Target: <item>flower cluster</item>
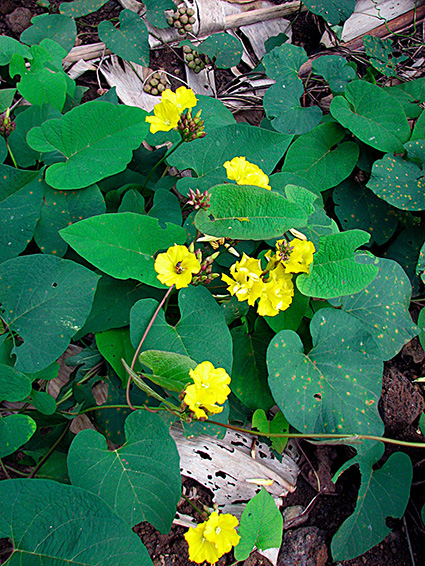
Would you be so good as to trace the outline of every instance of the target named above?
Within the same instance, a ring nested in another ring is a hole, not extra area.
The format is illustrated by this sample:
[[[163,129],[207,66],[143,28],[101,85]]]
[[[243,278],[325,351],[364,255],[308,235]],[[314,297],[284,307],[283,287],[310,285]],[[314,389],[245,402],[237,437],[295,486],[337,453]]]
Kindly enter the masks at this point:
[[[165,252],[158,254],[154,264],[154,270],[158,273],[157,277],[160,282],[168,286],[176,285],[176,289],[187,287],[191,282],[193,274],[198,273],[201,269],[201,265],[195,254],[190,252],[184,245],[174,245]]]
[[[284,240],[276,241],[276,253],[268,252],[264,255],[268,261],[267,267],[263,270],[261,266],[261,260],[249,257],[244,253],[242,259],[231,266],[230,271],[231,277],[222,274],[222,279],[228,286],[227,290],[240,301],[247,300],[249,305],[253,307],[258,299],[257,312],[262,316],[276,316],[279,312],[287,309],[291,305],[294,294],[294,288],[292,277],[293,273],[309,272],[309,265],[313,262],[314,243],[296,238],[289,243]]]
[[[219,514],[213,511],[207,521],[200,524],[195,528],[192,526],[184,536],[189,546],[189,559],[198,564],[204,561],[214,564],[226,553],[239,543],[240,537],[235,530],[238,525],[238,519],[230,514]]]
[[[172,92],[169,88],[162,92],[161,100],[154,108],[154,116],[148,116],[144,119],[150,124],[150,131],[153,135],[159,131],[169,131],[174,128],[177,128],[181,115],[186,109],[196,107],[197,100],[192,90],[183,86]]]
[[[214,414],[222,412],[223,407],[219,407],[216,403],[223,404],[230,393],[230,389],[228,385],[232,379],[223,368],[215,368],[212,363],[207,360],[197,365],[194,370],[190,370],[189,374],[194,383],[186,387],[183,401],[195,415],[198,418],[208,418],[208,414]]]
[[[226,161],[224,164],[227,174],[228,179],[233,180],[239,185],[246,185],[257,186],[269,190],[271,190],[268,176],[256,165],[247,161],[245,157],[235,157],[230,161]]]
[[[199,110],[196,115],[192,117],[191,109],[189,109],[186,114],[182,114],[178,123],[177,128],[179,131],[183,141],[188,142],[193,141],[196,139],[205,137],[206,133],[204,131],[204,121],[200,118],[202,110]]]
[[[187,195],[188,199],[186,203],[193,206],[195,210],[201,209],[205,210],[210,207],[210,195],[207,190],[202,193],[197,188],[195,192],[191,189],[189,189],[189,193]]]

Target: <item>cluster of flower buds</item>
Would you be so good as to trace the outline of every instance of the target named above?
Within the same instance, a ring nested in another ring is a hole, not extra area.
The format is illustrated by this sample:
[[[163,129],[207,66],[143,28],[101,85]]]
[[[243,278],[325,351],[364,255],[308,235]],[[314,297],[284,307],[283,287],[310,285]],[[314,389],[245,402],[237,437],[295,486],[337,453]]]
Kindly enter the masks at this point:
[[[212,267],[213,263],[218,256],[220,252],[216,252],[206,258],[202,261],[202,252],[198,248],[195,252],[196,257],[201,264],[201,268],[199,272],[193,276],[192,281],[192,285],[209,284],[213,280],[220,276],[218,273],[212,273]]]
[[[183,3],[178,6],[176,10],[171,17],[168,18],[168,24],[176,29],[180,35],[184,35],[189,32],[192,32],[192,26],[195,22],[194,11],[192,8],[187,8],[185,4]]]
[[[183,46],[184,59],[189,68],[193,70],[197,74],[202,70],[203,70],[208,63],[208,58],[205,54],[204,56],[200,55],[198,51],[193,50],[188,44]]]
[[[10,109],[7,109],[4,113],[0,115],[0,135],[5,138],[6,138],[14,131],[15,127],[15,123],[10,117]]]
[[[160,95],[168,87],[167,80],[164,74],[160,72],[156,72],[151,75],[149,79],[146,83],[144,87],[144,92],[156,96]]]
[[[204,132],[204,121],[200,118],[201,112],[200,109],[194,117],[192,117],[191,107],[189,108],[186,114],[182,114],[178,123],[177,128],[180,133],[184,142],[189,142],[206,136],[206,132]]]
[[[191,188],[187,196],[188,198],[187,204],[192,205],[195,210],[202,209],[207,210],[210,206],[210,195],[207,190],[202,193],[197,188],[194,192]]]

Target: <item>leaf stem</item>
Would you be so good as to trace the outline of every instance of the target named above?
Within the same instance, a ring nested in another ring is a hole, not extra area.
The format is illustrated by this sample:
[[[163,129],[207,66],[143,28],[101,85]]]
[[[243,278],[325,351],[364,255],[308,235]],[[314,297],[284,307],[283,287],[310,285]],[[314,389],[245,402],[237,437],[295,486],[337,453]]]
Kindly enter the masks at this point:
[[[34,477],[35,475],[50,457],[63,439],[67,433],[69,428],[71,424],[70,420],[66,425],[64,429],[58,438],[53,444],[45,455],[36,466],[28,476],[29,479]]]
[[[9,144],[7,139],[6,138],[6,143],[9,154],[15,168],[18,168],[17,163],[12,152]]]
[[[205,510],[203,511],[194,503],[182,492],[181,494],[182,498],[192,506],[200,515],[200,516],[204,518],[206,514],[210,515]]]
[[[184,141],[182,138],[178,143],[173,146],[160,160],[156,163],[147,176],[141,189],[142,190],[145,188],[152,175],[159,166],[162,163],[175,151],[181,146]]]
[[[2,470],[6,477],[6,479],[11,479],[11,478],[6,468],[1,459],[0,460],[0,466]]]

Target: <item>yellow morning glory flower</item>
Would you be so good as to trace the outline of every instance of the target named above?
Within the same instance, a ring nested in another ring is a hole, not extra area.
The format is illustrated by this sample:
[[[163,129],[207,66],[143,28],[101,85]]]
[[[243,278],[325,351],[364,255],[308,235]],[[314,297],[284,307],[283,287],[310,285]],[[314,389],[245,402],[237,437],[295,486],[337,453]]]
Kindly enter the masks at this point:
[[[263,284],[261,279],[262,273],[261,263],[259,259],[252,258],[243,253],[242,259],[231,266],[230,271],[232,278],[224,274],[222,276],[222,280],[228,284],[228,290],[231,295],[235,295],[239,301],[247,300],[252,307],[262,291]]]
[[[208,520],[200,524],[196,528],[192,526],[184,536],[189,546],[189,559],[199,564],[206,560],[211,564],[215,564],[223,554],[230,551],[232,547],[238,545],[240,538],[235,529],[238,524],[237,518],[230,514],[219,514],[213,511]]]
[[[164,100],[155,105],[154,109],[154,116],[146,116],[145,121],[150,123],[150,131],[153,135],[159,131],[169,131],[177,126],[180,118],[180,114],[175,104],[174,104],[168,100]]]
[[[310,241],[294,238],[292,241],[280,240],[276,242],[276,255],[280,260],[285,269],[286,273],[298,273],[302,272],[309,273],[309,267],[313,260],[313,255],[316,250],[314,244]]]
[[[168,286],[175,284],[177,290],[188,286],[192,280],[192,275],[200,271],[201,265],[194,253],[189,252],[185,245],[174,245],[168,249],[166,253],[160,253],[155,260],[154,269],[158,273],[157,277],[160,282]]]
[[[279,312],[287,309],[291,305],[294,294],[294,286],[292,280],[292,274],[287,274],[279,265],[276,269],[269,272],[269,278],[265,284],[258,303],[257,311],[260,316],[276,316]]]
[[[258,186],[267,190],[271,190],[268,176],[256,165],[247,161],[245,157],[235,157],[230,161],[226,161],[224,164],[228,178],[235,181],[239,185],[249,185]]]
[[[213,414],[220,413],[224,407],[219,407],[216,403],[223,404],[226,400],[231,391],[228,385],[232,379],[223,368],[215,368],[213,364],[207,360],[197,365],[195,369],[190,370],[189,374],[194,383],[187,386],[185,390],[184,402],[195,414],[197,418],[207,418],[209,413]]]
[[[178,88],[174,93],[169,89],[164,90],[162,94],[162,101],[167,100],[176,106],[180,114],[186,109],[195,107],[198,101],[195,96],[194,91],[183,86]]]

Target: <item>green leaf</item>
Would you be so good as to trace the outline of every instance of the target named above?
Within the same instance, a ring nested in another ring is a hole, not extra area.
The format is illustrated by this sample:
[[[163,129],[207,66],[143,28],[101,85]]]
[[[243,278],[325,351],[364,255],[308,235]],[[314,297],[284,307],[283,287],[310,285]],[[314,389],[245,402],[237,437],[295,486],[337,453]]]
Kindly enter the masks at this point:
[[[53,189],[45,184],[44,189],[44,198],[39,221],[37,224],[34,237],[37,244],[43,253],[48,253],[63,257],[68,250],[68,246],[59,234],[61,229],[76,223],[83,219],[105,213],[106,208],[103,196],[96,184],[78,191],[70,191],[66,192]]]
[[[33,389],[30,394],[31,399],[34,406],[39,412],[45,415],[51,415],[55,413],[57,408],[55,399],[49,394],[43,391],[38,391]]]
[[[139,357],[140,363],[149,368],[153,373],[146,376],[156,384],[170,391],[181,392],[188,384],[192,383],[192,379],[189,375],[189,371],[197,366],[197,363],[189,357],[179,354],[157,350],[148,350],[141,353]]]
[[[78,18],[94,12],[98,10],[110,0],[76,0],[72,2],[65,2],[60,5],[60,11],[61,13],[74,18]]]
[[[306,356],[300,337],[294,331],[282,330],[270,343],[267,353],[267,361],[269,373],[269,385],[276,402],[289,422],[298,430],[313,433],[351,433],[380,435],[383,431],[383,425],[378,410],[378,402],[381,392],[383,365],[382,360],[365,352],[365,348],[368,338],[360,322],[342,311],[331,309],[322,309],[313,316],[310,326],[314,347]]]
[[[340,527],[332,539],[331,550],[334,561],[349,560],[361,555],[384,539],[391,531],[386,524],[387,517],[401,518],[404,514],[409,497],[412,478],[412,464],[408,455],[402,452],[393,453],[381,468],[377,469],[373,467],[379,455],[382,456],[384,449],[381,443],[359,459],[361,478],[361,484],[354,512]]]
[[[366,55],[368,56],[373,67],[383,74],[388,77],[397,77],[397,72],[396,65],[403,61],[407,58],[404,54],[396,58],[393,53],[393,47],[391,39],[383,39],[369,35],[362,36]]]
[[[286,192],[285,190],[287,185],[292,185],[297,187],[301,187],[317,195],[320,195],[320,191],[313,183],[303,176],[299,175],[295,172],[279,172],[271,175],[269,179],[269,183],[273,191],[277,192],[283,196],[286,196]]]
[[[121,10],[119,18],[120,22],[120,27],[118,30],[109,20],[105,20],[99,23],[98,28],[99,37],[112,52],[125,60],[147,67],[149,66],[149,52],[148,31],[146,26],[142,19],[134,12],[128,9]]]
[[[385,243],[393,236],[398,224],[397,211],[381,199],[375,196],[374,193],[362,185],[351,179],[347,179],[334,189],[332,197],[335,204],[335,213],[342,226],[343,230],[361,229],[371,234],[371,243],[375,242],[376,244],[381,245]]]
[[[234,551],[236,561],[246,560],[251,552],[255,547],[261,550],[265,550],[269,548],[280,548],[282,537],[283,518],[271,495],[262,487],[259,493],[252,498],[245,507],[240,520],[239,533],[241,539]]]
[[[406,115],[409,119],[418,118],[422,113],[422,109],[419,105],[425,101],[425,78],[421,78],[389,87],[385,87],[385,91],[392,96],[396,97],[401,104]]]
[[[37,372],[48,366],[62,354],[68,346],[73,335],[83,326],[91,307],[95,290],[99,277],[84,267],[73,262],[48,255],[35,254],[30,256],[17,257],[0,265],[0,294],[4,311],[2,317],[11,330],[17,332],[24,341],[20,346],[15,346],[13,352],[17,357],[16,369],[25,372]]]
[[[16,88],[10,88],[6,89],[2,89],[0,92],[0,112],[4,112],[5,111],[12,105],[14,97],[16,93]]]
[[[301,136],[289,147],[281,173],[294,173],[305,178],[321,192],[337,185],[350,175],[356,165],[359,154],[359,146],[353,142],[341,142],[345,136],[345,131],[336,123],[326,123],[318,126],[310,132]]]
[[[155,287],[166,288],[159,282],[154,266],[154,254],[161,249],[166,249],[175,244],[184,244],[186,237],[184,229],[172,224],[167,224],[165,230],[160,227],[157,219],[128,212],[118,214],[107,214],[89,218],[63,229],[60,233],[64,240],[85,259],[106,273],[118,279],[125,279],[132,278]]]
[[[423,349],[425,350],[425,308],[424,306],[419,313],[418,319],[417,321],[417,325],[419,329],[419,333],[418,335],[420,343]]]
[[[279,194],[259,187],[226,184],[213,187],[209,192],[211,197],[209,210],[199,210],[195,218],[195,225],[199,231],[212,236],[246,240],[259,240],[277,237],[290,228],[301,228],[307,224],[307,213],[298,205],[290,202]]]
[[[128,375],[121,361],[123,359],[130,365],[135,352],[130,340],[130,336],[129,327],[108,330],[107,331],[96,334],[96,343],[99,351],[105,359],[109,362],[116,373],[120,377],[123,388],[126,386],[128,379]]]
[[[26,67],[25,58],[21,55],[15,54],[12,59],[9,69],[10,76],[14,77],[19,74],[21,78],[17,84],[17,88],[20,94],[31,103],[40,106],[44,104],[49,104],[61,111],[64,107],[67,91],[71,96],[75,89],[75,82],[70,79],[62,69],[62,60],[67,54],[65,50],[55,42],[49,39],[44,39],[40,45],[32,45],[30,49],[31,53],[30,68]]]
[[[334,98],[331,104],[330,109],[332,116],[348,129],[364,143],[384,152],[404,152],[403,144],[410,138],[410,128],[406,116],[400,103],[379,87],[362,80],[357,80],[352,82],[346,87],[344,97],[340,96]]]
[[[37,221],[39,219],[43,196],[43,173],[38,171],[26,171],[5,165],[0,165],[0,224],[1,228],[0,243],[0,262],[16,257],[20,253],[24,251],[33,236]]]
[[[21,401],[27,397],[30,393],[32,388],[30,379],[26,375],[7,365],[2,363],[0,366],[0,401],[7,400],[5,401],[16,402]]]
[[[280,410],[274,416],[271,422],[269,422],[265,413],[262,409],[257,409],[252,416],[252,427],[263,433],[281,434],[289,432],[290,425]],[[271,439],[272,448],[281,454],[286,446],[289,438],[281,437],[283,438],[273,437]]]
[[[264,55],[263,62],[267,76],[279,82],[282,82],[293,79],[298,77],[298,72],[301,66],[309,60],[305,50],[301,47],[286,43],[283,44],[274,48],[271,52]]]
[[[417,264],[422,246],[425,238],[424,231],[422,226],[413,226],[405,229],[397,235],[396,239],[392,241],[385,254],[386,258],[393,259],[401,265],[410,280],[410,284],[413,296],[419,295],[420,287],[420,279],[416,273]]]
[[[5,66],[9,64],[12,59],[13,55],[17,54],[27,59],[31,59],[32,57],[30,50],[26,45],[23,45],[18,41],[6,35],[2,35],[0,38],[0,66]]]
[[[43,14],[38,16],[33,17],[31,21],[32,25],[23,32],[20,37],[20,42],[30,45],[39,44],[43,39],[48,38],[55,41],[68,53],[74,45],[77,34],[77,27],[75,21],[72,17],[61,14]]]
[[[325,55],[313,60],[312,65],[312,69],[314,73],[322,76],[329,85],[329,86],[334,93],[343,93],[348,83],[356,78],[356,71],[347,61],[344,57],[336,56],[327,56]]]
[[[300,100],[304,92],[304,86],[298,78],[286,77],[285,84],[281,81],[277,82],[269,88],[266,92],[263,100],[264,110],[274,129],[279,132],[290,135],[300,135],[311,131],[319,124],[322,118],[322,111],[318,106],[302,107]]]
[[[14,479],[0,482],[0,498],[4,501],[2,518],[0,520],[0,536],[12,539],[14,546],[14,551],[8,562],[11,566],[21,564],[36,566],[51,564],[58,566],[93,566],[101,564],[105,566],[152,566],[152,562],[138,535],[99,498],[83,489],[49,480],[33,479]],[[37,508],[37,520],[34,520],[34,508]]]
[[[238,65],[240,63],[243,51],[243,45],[239,39],[225,32],[220,33],[215,33],[211,35],[197,46],[198,51],[208,56],[214,63],[217,68],[224,69]]]
[[[154,194],[153,205],[149,212],[149,216],[157,218],[160,222],[161,227],[165,227],[166,222],[181,226],[182,222],[182,216],[181,207],[178,199],[172,192],[162,189],[158,189]]]
[[[355,251],[358,247],[369,241],[370,235],[360,230],[351,230],[345,232],[321,237],[319,248],[314,255],[309,274],[300,274],[297,279],[297,285],[302,294],[318,298],[327,299],[338,297],[350,293],[356,293],[364,289],[377,275],[379,268],[375,265],[366,265],[360,262]]]
[[[143,345],[142,351],[151,350],[159,350],[173,352],[190,357],[197,363],[209,361],[216,367],[222,367],[231,376],[232,364],[232,342],[230,332],[225,321],[224,315],[222,310],[206,288],[201,286],[196,287],[190,286],[179,291],[178,301],[181,318],[174,328],[166,322],[163,309],[160,311],[149,332]],[[158,305],[153,299],[145,299],[138,302],[132,309],[130,315],[130,327],[132,344],[136,348]]]
[[[164,29],[168,27],[168,23],[164,13],[165,10],[175,10],[176,6],[172,0],[145,0],[144,3],[147,9],[146,15],[149,23],[156,27],[160,29]]]
[[[91,185],[104,178],[123,171],[131,160],[133,150],[140,146],[148,130],[148,126],[145,122],[146,112],[140,108],[125,106],[116,106],[111,103],[94,100],[72,109],[60,119],[46,121],[39,127],[32,129],[27,136],[27,141],[33,149],[43,152],[57,150],[66,158],[66,162],[53,164],[46,171],[46,182],[54,188],[65,190],[79,189]]]
[[[421,140],[425,139],[425,113],[423,112],[422,112],[417,121],[413,129],[411,137],[411,141],[417,140]]]
[[[72,483],[99,496],[106,503],[131,527],[142,521],[148,521],[163,534],[168,533],[172,525],[181,492],[181,480],[179,464],[179,455],[174,441],[170,435],[168,429],[159,416],[145,411],[136,411],[129,415],[125,422],[126,443],[120,449],[109,451],[104,437],[95,430],[84,430],[77,435],[71,445],[68,458],[69,475]]]
[[[411,318],[409,310],[411,295],[411,286],[408,278],[401,267],[394,261],[387,259],[379,259],[377,276],[367,287],[358,293],[331,301],[332,305],[341,307],[347,313],[361,323],[365,333],[369,334],[374,344],[374,350],[382,359],[386,361],[396,356],[404,344],[410,341],[417,333],[417,328]]]
[[[355,0],[305,0],[305,4],[309,11],[322,17],[330,24],[335,25],[348,19],[354,11],[355,7]]]
[[[420,249],[419,257],[417,261],[416,270],[416,275],[420,276],[423,282],[425,283],[425,242]]]
[[[233,345],[234,358],[233,362],[231,387],[232,391],[241,402],[247,407],[253,410],[260,408],[268,411],[274,404],[267,381],[266,353],[268,345],[274,334],[263,320],[257,319],[255,326],[254,332],[247,334],[244,327],[236,327],[231,330]]]
[[[425,180],[422,168],[414,162],[405,160],[400,156],[395,156],[388,154],[381,159],[376,161],[373,165],[371,176],[367,186],[380,198],[399,209],[413,211],[425,210]],[[409,143],[421,149],[425,148],[425,140],[419,140]]]
[[[12,454],[31,438],[36,430],[36,423],[31,417],[21,414],[14,414],[4,417],[0,417],[0,458],[2,458]],[[1,532],[1,519],[0,521],[0,534]],[[4,506],[2,511],[4,514]]]

